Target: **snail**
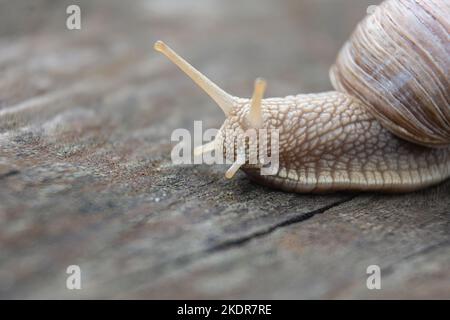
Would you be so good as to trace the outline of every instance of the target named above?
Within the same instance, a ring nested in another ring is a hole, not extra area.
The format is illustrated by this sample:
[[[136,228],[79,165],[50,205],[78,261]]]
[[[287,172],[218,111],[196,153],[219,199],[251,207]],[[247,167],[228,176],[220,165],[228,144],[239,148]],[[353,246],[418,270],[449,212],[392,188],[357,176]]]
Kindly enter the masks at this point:
[[[450,176],[450,11],[450,2],[446,0],[385,0],[360,22],[349,39],[340,50],[336,61],[330,70],[330,79],[335,91],[313,94],[301,94],[279,98],[262,98],[267,84],[263,79],[256,79],[253,96],[249,99],[234,97],[221,89],[174,52],[171,48],[161,41],[155,43],[154,48],[165,55],[183,71],[214,100],[226,115],[226,119],[219,131],[215,140],[194,150],[194,154],[201,154],[222,147],[227,158],[236,159],[240,150],[225,143],[223,132],[235,128],[277,129],[279,133],[279,166],[274,175],[261,175],[260,170],[264,163],[258,165],[235,161],[225,174],[229,179],[241,168],[253,181],[290,192],[330,192],[342,190],[396,192],[409,192],[440,183]]]

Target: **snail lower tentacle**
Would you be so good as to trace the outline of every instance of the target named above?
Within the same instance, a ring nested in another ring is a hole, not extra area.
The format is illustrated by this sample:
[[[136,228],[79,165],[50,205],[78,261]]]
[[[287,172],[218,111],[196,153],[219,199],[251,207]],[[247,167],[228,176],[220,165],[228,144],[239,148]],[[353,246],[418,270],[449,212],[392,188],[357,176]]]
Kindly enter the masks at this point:
[[[254,94],[251,99],[242,99],[231,96],[189,64],[161,41],[155,42],[155,49],[163,53],[184,72],[218,104],[227,117],[215,141],[196,149],[194,153],[199,154],[225,147],[223,139],[226,130],[253,128],[270,130],[275,129],[279,132],[279,166],[274,175],[261,175],[261,163],[257,165],[235,160],[224,176],[231,179],[240,168],[253,180],[284,190],[298,192],[321,192],[345,190],[367,190],[393,192],[404,192],[424,188],[446,180],[450,175],[450,58],[449,33],[450,2],[446,0],[387,0],[377,7],[374,13],[363,20],[343,47],[330,73],[331,82],[337,91],[321,93],[262,99],[266,84],[261,78],[255,82]],[[247,152],[237,152],[234,146],[226,145],[233,159]],[[237,140],[246,140],[242,135]]]

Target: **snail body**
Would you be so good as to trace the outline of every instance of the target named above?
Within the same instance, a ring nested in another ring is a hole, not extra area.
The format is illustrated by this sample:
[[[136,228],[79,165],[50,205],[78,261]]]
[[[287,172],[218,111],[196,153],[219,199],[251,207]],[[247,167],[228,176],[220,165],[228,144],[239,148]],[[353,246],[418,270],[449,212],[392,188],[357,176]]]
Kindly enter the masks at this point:
[[[368,112],[361,101],[343,93],[333,91],[316,94],[305,94],[279,99],[268,99],[262,106],[263,123],[267,129],[279,128],[279,171],[274,175],[260,175],[258,166],[243,166],[242,168],[250,178],[265,185],[293,192],[325,192],[343,190],[356,190],[398,192],[412,191],[438,183],[450,176],[450,148],[431,148],[412,143],[399,138],[383,127],[379,121]],[[249,103],[242,102],[241,107],[235,109],[236,113],[228,116],[216,140],[220,143],[222,131],[233,127],[235,123],[244,123],[250,108]]]
[[[388,0],[379,5],[374,13],[363,20],[343,48],[330,72],[331,81],[336,90],[317,94],[302,94],[280,98],[262,98],[266,85],[264,80],[257,79],[253,96],[249,99],[238,98],[228,94],[191,66],[166,45],[158,40],[154,48],[163,53],[176,64],[216,101],[227,117],[213,142],[196,149],[197,154],[215,150],[220,146],[227,158],[235,161],[225,175],[230,179],[240,168],[252,179],[260,183],[288,191],[299,192],[319,192],[345,190],[404,192],[420,189],[442,182],[450,176],[450,65],[449,30],[450,4],[443,0],[422,1],[418,0]],[[249,128],[275,130],[279,133],[279,166],[274,175],[261,175],[260,170],[264,163],[252,164],[236,161],[241,150],[226,142],[225,131]]]

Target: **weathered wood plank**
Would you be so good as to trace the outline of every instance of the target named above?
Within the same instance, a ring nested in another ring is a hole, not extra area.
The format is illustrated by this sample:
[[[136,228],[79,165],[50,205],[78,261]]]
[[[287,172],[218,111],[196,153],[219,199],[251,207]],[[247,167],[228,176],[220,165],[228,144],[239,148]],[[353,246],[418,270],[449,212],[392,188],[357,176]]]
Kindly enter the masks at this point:
[[[249,95],[254,77],[263,76],[269,80],[269,95],[283,95],[305,90],[328,90],[327,70],[341,44],[364,12],[368,2],[347,0],[331,1],[285,1],[280,2],[252,1],[243,4],[189,1],[174,5],[166,1],[143,1],[131,6],[121,1],[80,1],[84,23],[80,31],[65,30],[65,2],[50,3],[37,1],[34,18],[27,21],[7,18],[5,9],[0,12],[0,297],[11,298],[397,298],[450,298],[450,182],[424,191],[403,195],[357,194],[298,195],[268,189],[249,182],[242,173],[229,182],[223,178],[224,168],[220,166],[174,166],[170,159],[170,133],[177,128],[192,128],[194,120],[204,120],[204,127],[218,127],[222,120],[221,112],[180,73],[152,50],[152,42],[161,36],[230,92],[243,96]],[[65,287],[66,267],[72,264],[81,265],[84,289],[68,291]],[[382,290],[367,290],[365,269],[372,263],[382,267]],[[12,2],[4,3],[16,13],[28,9]]]

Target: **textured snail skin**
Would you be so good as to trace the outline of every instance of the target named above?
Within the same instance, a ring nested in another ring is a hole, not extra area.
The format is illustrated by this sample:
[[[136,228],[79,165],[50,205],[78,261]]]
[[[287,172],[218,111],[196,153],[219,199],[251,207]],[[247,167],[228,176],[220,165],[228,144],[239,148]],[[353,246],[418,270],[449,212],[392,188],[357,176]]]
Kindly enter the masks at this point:
[[[290,96],[283,98],[269,98],[262,101],[263,129],[279,129],[279,169],[277,175],[261,175],[258,167],[245,165],[241,168],[252,179],[260,183],[283,190],[295,192],[322,192],[344,190],[354,190],[396,192],[403,192],[417,190],[441,182],[450,176],[450,148],[431,148],[420,146],[396,137],[381,125],[367,110],[361,101],[346,94],[333,91],[317,94]],[[220,142],[220,133],[227,129],[245,128],[249,110],[250,99],[236,99],[236,105],[222,126],[216,141]]]
[[[288,191],[299,192],[325,192],[345,190],[404,192],[421,189],[441,182],[450,177],[450,0],[386,0],[376,8],[375,12],[364,19],[343,47],[330,71],[331,82],[337,91],[275,98],[262,99],[266,84],[264,80],[257,78],[252,99],[244,99],[231,96],[202,74],[161,41],[155,42],[155,49],[165,55],[185,73],[215,101],[227,117],[215,140],[193,151],[198,155],[219,148],[225,151],[225,158],[234,162],[224,175],[230,179],[240,168],[251,178],[260,183]],[[275,175],[262,175],[258,165],[243,164],[238,157],[251,152],[250,148],[244,151],[238,149],[224,138],[228,131],[236,132],[238,141],[246,141],[245,130],[250,129],[279,129],[279,169]]]

